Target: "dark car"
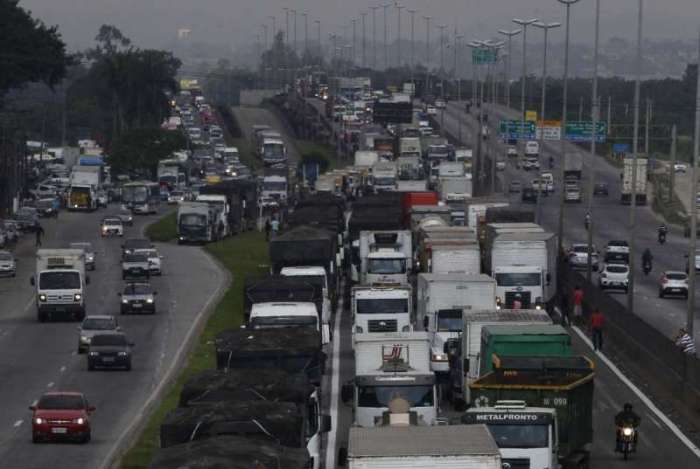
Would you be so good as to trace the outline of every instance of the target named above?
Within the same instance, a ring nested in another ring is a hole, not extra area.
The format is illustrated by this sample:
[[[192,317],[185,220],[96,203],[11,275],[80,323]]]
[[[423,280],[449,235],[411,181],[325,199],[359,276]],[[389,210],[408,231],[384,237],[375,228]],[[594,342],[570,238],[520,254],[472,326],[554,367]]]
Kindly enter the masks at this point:
[[[596,183],[594,187],[593,194],[595,196],[608,196],[609,194],[609,189],[607,184],[605,183]]]
[[[537,201],[537,192],[534,188],[528,187],[524,187],[521,192],[521,196],[522,202],[527,203],[536,203]]]
[[[34,443],[56,439],[75,440],[85,443],[90,442],[91,436],[90,415],[95,411],[95,407],[90,405],[84,395],[78,392],[47,392],[41,396],[37,403],[29,407],[32,412],[32,439]]]
[[[53,198],[45,198],[37,201],[36,204],[36,209],[39,217],[45,217],[43,218],[53,217],[57,217],[60,204],[57,199]]]
[[[40,225],[39,220],[38,212],[36,208],[32,207],[22,207],[17,211],[15,215],[15,219],[21,231],[26,232],[33,232],[37,230]]]
[[[121,314],[136,313],[144,313],[155,314],[156,310],[156,306],[155,297],[157,294],[148,283],[128,283],[122,292],[117,295],[121,297]]]
[[[153,247],[153,246],[150,240],[143,238],[128,238],[122,245],[122,257],[124,258],[127,254],[131,254],[137,249],[148,249]]]
[[[122,368],[130,372],[132,365],[132,355],[131,350],[134,344],[129,342],[124,334],[120,333],[107,333],[105,334],[97,334],[92,337],[88,350],[87,358],[88,370],[92,371],[96,368]]]

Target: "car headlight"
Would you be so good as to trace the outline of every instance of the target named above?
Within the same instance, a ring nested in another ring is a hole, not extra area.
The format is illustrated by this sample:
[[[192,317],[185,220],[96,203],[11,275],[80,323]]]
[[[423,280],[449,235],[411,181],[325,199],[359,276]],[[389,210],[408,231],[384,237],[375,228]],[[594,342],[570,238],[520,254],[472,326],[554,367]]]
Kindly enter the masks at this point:
[[[444,362],[448,360],[447,355],[439,353],[431,353],[431,361]]]
[[[147,297],[146,302],[150,304],[154,302],[153,298],[148,298]]]
[[[91,337],[85,336],[81,336],[80,339],[81,342],[84,343],[89,344],[91,341]]]
[[[40,425],[44,423],[45,422],[43,418],[38,417],[34,419],[34,423],[38,425]]]
[[[122,303],[124,304],[128,304],[129,300],[128,302],[128,299],[124,298],[123,300],[122,298]]]
[[[127,352],[123,351],[119,352],[118,351],[118,356],[123,356],[121,357],[127,356]]]
[[[628,437],[632,435],[634,430],[630,427],[624,427],[622,431],[624,436],[628,436]]]
[[[81,294],[75,294],[74,297],[74,301],[80,301],[82,297],[82,295]]]
[[[45,294],[40,294],[39,296],[39,300],[42,301],[42,302],[47,300],[47,298]]]
[[[80,418],[74,419],[73,422],[79,425],[83,425],[85,423],[85,419],[81,417]]]
[[[90,351],[92,352],[89,352],[89,356],[94,356],[92,357],[99,356],[99,352],[94,351]]]

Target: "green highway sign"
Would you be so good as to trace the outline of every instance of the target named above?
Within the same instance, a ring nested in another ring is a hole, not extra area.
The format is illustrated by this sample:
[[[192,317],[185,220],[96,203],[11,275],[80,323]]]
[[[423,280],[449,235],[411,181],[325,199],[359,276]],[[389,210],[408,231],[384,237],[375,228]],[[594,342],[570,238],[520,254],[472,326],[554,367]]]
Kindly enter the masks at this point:
[[[565,135],[566,140],[577,142],[590,142],[592,139],[593,128],[592,121],[576,121],[572,122],[566,122]],[[607,134],[607,125],[605,121],[598,121],[596,129],[596,142],[601,143],[605,142]]]
[[[501,120],[499,129],[501,137],[510,140],[534,140],[536,137],[536,123],[533,121],[525,121],[524,131],[520,131],[523,129],[523,122],[520,120]]]
[[[498,50],[489,48],[472,48],[472,63],[476,65],[491,64],[498,62]]]

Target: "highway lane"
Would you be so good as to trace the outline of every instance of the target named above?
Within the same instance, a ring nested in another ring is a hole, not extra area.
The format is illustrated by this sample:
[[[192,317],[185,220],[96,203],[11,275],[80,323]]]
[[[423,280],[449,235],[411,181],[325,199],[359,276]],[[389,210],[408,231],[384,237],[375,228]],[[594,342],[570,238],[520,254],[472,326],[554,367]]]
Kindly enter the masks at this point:
[[[685,270],[688,240],[682,236],[682,231],[671,226],[665,246],[657,243],[657,228],[662,221],[651,209],[650,204],[637,208],[636,237],[637,249],[635,281],[635,314],[669,337],[674,337],[686,321],[686,301],[681,298],[658,299],[659,278],[663,270]],[[606,182],[611,191],[609,197],[594,197],[591,209],[593,221],[593,242],[601,253],[609,240],[614,239],[629,240],[629,217],[630,207],[620,204],[620,169],[614,167],[601,157],[584,159],[584,174],[581,186],[584,194],[583,204],[566,204],[564,220],[564,247],[574,242],[587,242],[584,220],[588,205],[587,194],[591,168],[595,170],[595,182]],[[546,142],[541,160],[543,171],[550,155],[555,157],[555,194],[541,198],[541,223],[556,234],[558,227],[559,200],[562,184],[559,176],[560,142]],[[445,128],[456,135],[459,123],[458,113],[462,114],[463,135],[469,135],[468,142],[475,148],[474,136],[477,128],[476,116],[466,114],[461,103],[449,103],[444,116]],[[496,137],[498,122],[507,115],[513,118],[513,114],[498,106],[493,109],[489,105],[488,110],[492,138],[486,142],[486,149],[490,154],[505,155],[505,145]],[[511,180],[518,180],[527,185],[536,177],[536,173],[516,169],[513,164],[508,164],[505,172],[498,175],[505,188]],[[641,268],[641,254],[645,248],[649,248],[654,256],[653,269],[649,276],[644,275]],[[695,322],[696,341],[700,340],[700,326],[696,312]],[[519,194],[510,195],[513,205],[521,204]],[[567,151],[583,151],[580,147],[567,143]]]
[[[265,108],[244,106],[235,106],[232,110],[242,131],[247,139],[254,144],[255,142],[252,132],[252,126],[258,124],[265,124],[281,134],[287,147],[288,157],[291,166],[300,161],[300,154],[294,142],[293,136],[288,132],[288,128],[283,124],[273,112]]]
[[[216,264],[198,248],[164,244],[157,246],[163,255],[163,277],[153,277],[152,282],[159,294],[157,298],[158,313],[154,316],[119,316],[120,325],[135,345],[132,371],[87,371],[85,355],[76,355],[77,334],[75,322],[38,323],[32,297],[33,292],[28,280],[34,269],[33,237],[26,237],[16,248],[20,259],[18,276],[14,279],[0,279],[3,286],[0,329],[9,333],[0,336],[0,395],[3,407],[0,419],[0,466],[11,468],[43,468],[62,461],[74,468],[97,468],[124,430],[133,420],[152,390],[162,379],[195,319],[206,303],[223,285],[225,277]],[[88,314],[119,314],[119,299],[116,294],[123,285],[120,264],[120,238],[101,239],[98,234],[99,220],[114,207],[93,213],[61,213],[58,221],[46,221],[44,247],[64,247],[71,241],[91,241],[97,250],[97,270],[89,273],[91,280],[86,295]],[[93,440],[88,445],[66,444],[32,444],[29,405],[48,389],[83,391],[97,410],[92,418]],[[125,237],[137,237],[145,223],[154,217],[135,217],[135,227],[128,228]]]

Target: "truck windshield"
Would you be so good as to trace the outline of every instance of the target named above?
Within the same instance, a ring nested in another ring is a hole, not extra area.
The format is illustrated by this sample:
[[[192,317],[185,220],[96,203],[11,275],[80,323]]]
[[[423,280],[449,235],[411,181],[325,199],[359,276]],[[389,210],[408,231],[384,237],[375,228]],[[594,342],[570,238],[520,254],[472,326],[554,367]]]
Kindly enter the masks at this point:
[[[286,182],[275,182],[277,181],[269,182],[269,181],[263,183],[263,190],[266,191],[286,191],[287,187]]]
[[[438,311],[437,316],[437,331],[446,332],[461,332],[463,329],[463,323],[462,310],[447,310],[445,311]]]
[[[180,218],[180,226],[194,226],[196,227],[201,226],[206,226],[206,220],[203,215],[195,214],[183,214]]]
[[[547,447],[549,442],[548,433],[549,425],[524,425],[488,424],[488,428],[499,448],[540,448]]]
[[[395,183],[395,178],[393,177],[375,177],[374,180],[374,184],[380,186],[387,186],[394,185]]]
[[[263,155],[264,157],[273,158],[277,158],[284,157],[284,146],[281,144],[266,144],[262,147],[264,148]]]
[[[122,198],[124,202],[131,203],[144,203],[148,201],[148,189],[144,186],[126,186],[122,188]]]
[[[373,274],[402,274],[406,272],[406,259],[374,259],[368,259],[367,272]]]
[[[432,407],[434,403],[433,387],[429,385],[419,386],[361,386],[358,390],[358,407],[371,407],[375,408],[382,407],[388,407],[389,402],[398,397],[402,398],[409,402],[411,407]]]
[[[39,289],[43,290],[80,289],[81,285],[80,276],[78,272],[45,272],[40,274]]]
[[[356,314],[395,314],[408,312],[408,299],[358,299],[356,302]]]
[[[260,329],[281,328],[293,326],[311,326],[317,328],[318,320],[316,316],[278,316],[274,317],[256,317],[251,319],[250,326],[255,329]]]
[[[541,277],[539,273],[497,273],[496,276],[497,285],[505,287],[524,286],[541,286]]]

